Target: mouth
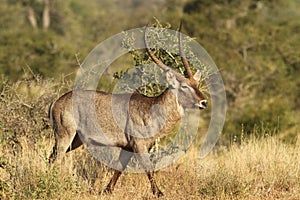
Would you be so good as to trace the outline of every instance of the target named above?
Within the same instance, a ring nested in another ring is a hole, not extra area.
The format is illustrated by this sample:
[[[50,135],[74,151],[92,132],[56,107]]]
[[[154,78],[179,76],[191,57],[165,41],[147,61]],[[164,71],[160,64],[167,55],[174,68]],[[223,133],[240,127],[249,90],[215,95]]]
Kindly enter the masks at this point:
[[[195,104],[195,108],[199,108],[197,109],[202,110],[206,108],[207,107],[199,104]]]

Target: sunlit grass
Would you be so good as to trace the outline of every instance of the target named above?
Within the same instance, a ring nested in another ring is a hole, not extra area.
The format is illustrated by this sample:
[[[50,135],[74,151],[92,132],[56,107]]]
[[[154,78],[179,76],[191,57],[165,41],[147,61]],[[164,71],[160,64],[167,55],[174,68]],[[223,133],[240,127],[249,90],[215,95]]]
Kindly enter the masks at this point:
[[[157,182],[164,192],[164,199],[289,199],[300,199],[300,176],[299,172],[300,156],[300,145],[288,145],[281,142],[276,137],[266,137],[259,139],[253,138],[244,142],[240,145],[234,144],[227,149],[215,154],[211,154],[203,160],[198,158],[198,151],[194,149],[189,150],[185,156],[176,164],[157,172]],[[123,174],[116,186],[115,190],[112,195],[103,194],[102,192],[112,175],[111,171],[93,159],[83,148],[70,153],[61,164],[53,165],[48,164],[42,153],[45,149],[33,150],[24,140],[22,144],[22,152],[15,156],[12,152],[2,151],[0,156],[5,162],[1,167],[1,199],[121,199],[153,199],[147,177],[143,174]],[[45,141],[45,145],[50,141]]]

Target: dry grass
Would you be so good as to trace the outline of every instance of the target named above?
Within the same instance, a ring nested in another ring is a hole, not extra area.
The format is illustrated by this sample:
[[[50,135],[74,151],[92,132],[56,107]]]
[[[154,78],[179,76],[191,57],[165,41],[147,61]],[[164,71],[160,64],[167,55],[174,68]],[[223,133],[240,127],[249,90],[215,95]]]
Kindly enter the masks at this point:
[[[24,82],[4,86],[1,94],[0,105],[1,112],[0,124],[0,199],[155,199],[151,192],[147,177],[143,174],[126,174],[122,175],[112,195],[103,194],[102,192],[112,175],[112,171],[96,161],[83,149],[79,149],[69,154],[61,165],[48,165],[47,158],[54,143],[53,134],[46,119],[48,103],[59,95],[56,91],[69,87],[65,84],[55,84],[50,81],[44,81],[37,78],[28,85],[23,86]],[[201,160],[198,157],[198,151],[195,147],[189,150],[185,156],[176,164],[158,172],[156,176],[158,184],[165,194],[161,199],[300,199],[300,142],[296,144],[285,144],[275,137],[267,136],[259,139],[254,138],[243,140],[241,144],[234,144]],[[39,92],[31,94],[24,89],[34,87]],[[41,94],[39,90],[44,90]]]
[[[285,145],[273,136],[261,139],[252,139],[239,146],[233,145],[227,150],[215,155],[211,155],[202,160],[197,159],[198,151],[190,150],[180,162],[157,173],[157,180],[165,195],[162,199],[300,199],[300,178],[299,174],[300,154],[300,145]],[[25,140],[21,142],[22,150],[17,156],[2,150],[1,158],[7,161],[0,170],[1,178],[1,199],[153,199],[147,177],[143,174],[124,174],[117,184],[112,195],[101,194],[112,175],[111,171],[96,161],[83,149],[76,150],[65,158],[65,162],[60,165],[49,166],[43,152],[49,150],[49,141],[45,141],[37,151],[28,146]]]
[[[209,182],[205,181],[201,190],[204,196],[210,198],[214,197],[218,199],[299,199],[300,197],[299,185],[300,177],[299,170],[300,166],[299,145],[287,145],[278,140],[276,137],[264,137],[266,138],[257,139],[253,138],[246,142],[245,141],[239,146],[234,144],[226,151],[217,156],[211,156],[204,161],[201,166],[203,170],[200,179],[205,180],[210,180]]]

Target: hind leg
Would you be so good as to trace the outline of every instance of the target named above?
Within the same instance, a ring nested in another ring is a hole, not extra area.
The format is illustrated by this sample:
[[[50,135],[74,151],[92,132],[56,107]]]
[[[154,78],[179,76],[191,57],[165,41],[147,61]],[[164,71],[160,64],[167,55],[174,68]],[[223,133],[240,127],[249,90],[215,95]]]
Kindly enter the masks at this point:
[[[133,154],[132,152],[128,152],[128,151],[122,149],[119,156],[119,160],[121,165],[121,169],[119,170],[115,169],[114,172],[114,174],[109,183],[104,191],[106,193],[111,193],[113,190],[116,184],[118,179],[122,173],[122,171],[124,171]]]
[[[52,163],[57,160],[60,161],[61,161],[65,154],[66,153],[80,146],[82,143],[79,137],[77,136],[76,138],[76,131],[75,129],[65,130],[66,129],[59,130],[59,129],[54,131],[55,135],[55,144],[53,148],[52,152],[49,158],[49,163]],[[72,144],[74,143],[75,148],[72,148]]]
[[[79,135],[77,131],[73,139],[71,144],[68,148],[66,152],[72,151],[73,150],[81,146],[83,143],[81,140]]]

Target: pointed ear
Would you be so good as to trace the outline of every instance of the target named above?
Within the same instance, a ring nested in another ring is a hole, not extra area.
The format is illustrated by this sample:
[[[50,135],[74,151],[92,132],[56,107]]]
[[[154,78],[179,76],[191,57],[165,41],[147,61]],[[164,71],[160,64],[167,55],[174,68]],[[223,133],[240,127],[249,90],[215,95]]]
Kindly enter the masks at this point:
[[[174,74],[170,71],[167,71],[166,74],[166,78],[167,82],[169,85],[170,86],[173,88],[178,88],[179,86],[179,82],[176,78]]]
[[[197,70],[195,74],[194,73],[193,77],[198,83],[200,81],[201,75],[200,70]]]

